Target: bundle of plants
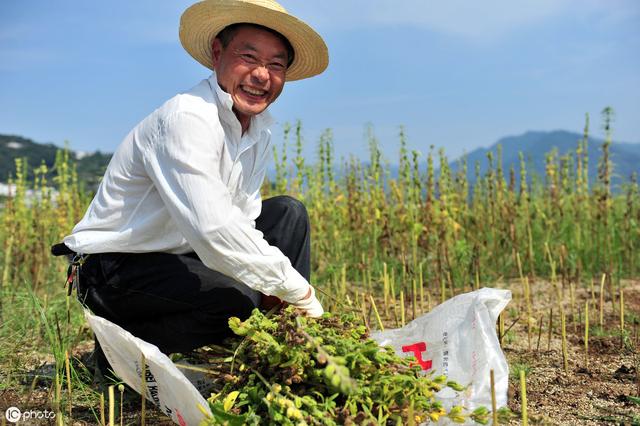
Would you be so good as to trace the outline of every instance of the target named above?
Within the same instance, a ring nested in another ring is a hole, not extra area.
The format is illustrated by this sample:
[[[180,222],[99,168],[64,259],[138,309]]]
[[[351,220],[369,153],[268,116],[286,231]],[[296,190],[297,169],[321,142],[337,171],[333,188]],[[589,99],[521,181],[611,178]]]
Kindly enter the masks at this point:
[[[229,325],[236,335],[229,356],[217,359],[218,371],[216,378],[222,385],[208,400],[212,414],[202,423],[206,425],[237,425],[280,424],[284,425],[391,424],[418,424],[446,417],[457,423],[463,423],[470,419],[485,425],[491,413],[484,407],[469,411],[460,406],[454,406],[447,411],[435,397],[436,393],[446,386],[461,392],[462,387],[443,376],[422,375],[419,366],[414,366],[411,358],[401,358],[389,347],[381,347],[369,337],[365,325],[353,314],[334,315],[326,312],[319,320],[305,317],[291,307],[267,317],[257,309],[245,322],[235,317],[229,320]]]

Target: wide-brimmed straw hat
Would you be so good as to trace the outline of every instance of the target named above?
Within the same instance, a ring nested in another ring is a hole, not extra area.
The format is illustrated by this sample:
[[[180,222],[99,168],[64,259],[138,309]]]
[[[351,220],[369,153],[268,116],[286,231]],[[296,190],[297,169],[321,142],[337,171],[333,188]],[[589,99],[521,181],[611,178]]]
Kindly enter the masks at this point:
[[[181,16],[179,35],[182,45],[191,56],[206,67],[213,70],[211,50],[213,40],[220,31],[231,24],[242,23],[251,23],[261,25],[272,29],[283,35],[292,45],[294,52],[294,59],[287,71],[286,80],[291,81],[307,78],[322,73],[328,65],[328,49],[320,35],[304,22],[291,15],[278,3],[272,0],[204,0],[189,7]]]

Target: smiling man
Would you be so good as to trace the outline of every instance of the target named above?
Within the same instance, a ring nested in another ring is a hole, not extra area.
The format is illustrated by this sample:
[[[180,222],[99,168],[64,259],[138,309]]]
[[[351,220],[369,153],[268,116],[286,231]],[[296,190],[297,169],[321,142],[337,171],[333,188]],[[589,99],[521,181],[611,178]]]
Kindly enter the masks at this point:
[[[79,278],[77,289],[80,300],[93,311],[161,349],[164,353],[183,352],[211,343],[217,343],[230,334],[227,323],[229,316],[247,317],[268,295],[290,303],[315,318],[324,312],[310,283],[310,239],[308,218],[303,204],[289,197],[276,197],[262,201],[260,191],[270,153],[271,118],[266,108],[280,96],[286,82],[320,74],[328,64],[327,46],[316,32],[272,0],[207,0],[189,7],[181,17],[180,39],[187,52],[214,73],[190,90],[172,98],[137,125],[116,150],[100,186],[83,219],[53,252],[75,256],[74,272]],[[97,373],[104,373],[109,366],[96,341]]]
[[[251,117],[260,113],[279,96],[284,86],[289,57],[293,57],[294,53],[287,40],[278,34],[263,27],[256,27],[255,25],[235,24],[224,29],[221,35],[214,40],[212,47],[213,63],[216,70],[218,84],[224,91],[230,95],[233,102],[233,110],[242,126],[243,132],[248,129]]]

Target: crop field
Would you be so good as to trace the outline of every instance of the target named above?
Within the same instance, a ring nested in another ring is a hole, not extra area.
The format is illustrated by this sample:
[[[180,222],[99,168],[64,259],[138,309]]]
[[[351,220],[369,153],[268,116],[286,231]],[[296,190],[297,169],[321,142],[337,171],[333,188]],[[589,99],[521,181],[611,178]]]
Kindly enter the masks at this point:
[[[570,154],[547,153],[545,175],[533,175],[523,153],[520,164],[504,170],[499,150],[488,154],[489,169],[481,174],[477,165],[461,162],[454,171],[443,151],[409,152],[402,131],[399,136],[398,172],[393,174],[374,137],[370,136],[370,159],[335,161],[330,130],[319,139],[314,160],[302,157],[301,125],[285,127],[284,140],[274,148],[276,176],[263,185],[263,198],[287,193],[305,202],[312,222],[312,279],[325,309],[337,315],[349,313],[366,334],[369,330],[400,327],[453,296],[483,287],[510,288],[514,297],[501,316],[496,330],[510,365],[509,414],[502,417],[505,423],[520,424],[524,412],[520,374],[525,375],[528,424],[640,424],[640,361],[638,353],[640,310],[640,196],[636,176],[624,177],[626,183],[614,189],[611,183],[615,168],[607,154],[611,140],[610,119],[605,112],[604,125],[607,134],[598,160],[588,157],[589,127]],[[92,197],[79,181],[67,151],[60,151],[53,171],[36,166],[34,182],[26,182],[27,165],[17,161],[12,181],[17,188],[0,209],[0,340],[0,409],[52,410],[61,424],[98,424],[109,421],[109,395],[97,393],[85,364],[94,340],[77,301],[64,288],[67,265],[63,259],[50,256],[49,247],[71,231]],[[144,411],[139,399],[116,408],[115,424],[172,424],[148,402]],[[413,401],[402,415],[380,414],[381,424],[416,424]],[[283,413],[283,424],[297,424]],[[34,189],[37,197],[26,197],[27,189]],[[475,170],[473,183],[468,178],[468,170]]]

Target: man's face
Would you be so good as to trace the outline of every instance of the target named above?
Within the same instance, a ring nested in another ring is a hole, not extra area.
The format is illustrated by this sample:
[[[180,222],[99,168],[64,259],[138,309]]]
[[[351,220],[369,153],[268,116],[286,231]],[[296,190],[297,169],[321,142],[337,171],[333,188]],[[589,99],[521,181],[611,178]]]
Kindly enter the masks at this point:
[[[244,129],[247,128],[251,117],[264,111],[280,94],[284,86],[288,58],[285,45],[277,36],[267,31],[252,27],[240,27],[225,49],[218,38],[214,40],[212,49],[213,63],[216,71],[218,83],[223,90],[232,96],[234,111]]]

